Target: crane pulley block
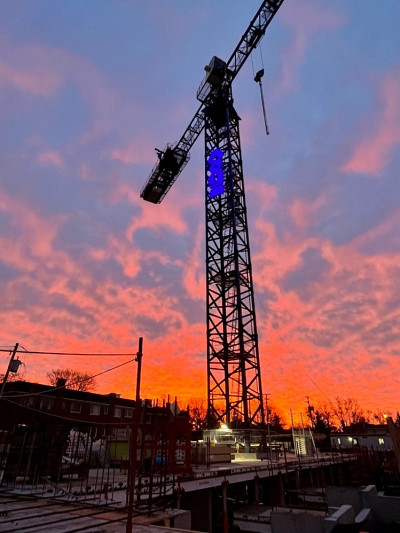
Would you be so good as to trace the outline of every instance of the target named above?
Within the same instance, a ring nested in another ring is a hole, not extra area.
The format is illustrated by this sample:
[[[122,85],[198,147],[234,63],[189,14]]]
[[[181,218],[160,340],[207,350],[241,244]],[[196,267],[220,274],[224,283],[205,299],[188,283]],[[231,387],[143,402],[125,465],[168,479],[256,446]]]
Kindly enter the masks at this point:
[[[148,180],[139,195],[145,200],[155,204],[160,203],[187,163],[190,159],[188,152],[177,146],[174,147],[167,145],[164,151],[156,150],[159,158],[158,162],[153,169]]]

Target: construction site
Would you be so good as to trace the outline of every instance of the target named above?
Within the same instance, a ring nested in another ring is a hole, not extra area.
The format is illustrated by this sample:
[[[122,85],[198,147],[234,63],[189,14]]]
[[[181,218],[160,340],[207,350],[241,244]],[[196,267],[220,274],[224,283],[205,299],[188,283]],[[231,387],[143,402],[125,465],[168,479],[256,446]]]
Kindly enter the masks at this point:
[[[61,379],[55,387],[19,381],[7,383],[0,401],[2,416],[0,430],[0,531],[108,531],[149,530],[154,525],[195,531],[226,531],[231,530],[280,532],[292,526],[297,531],[341,531],[333,527],[341,524],[376,525],[369,531],[395,531],[399,529],[379,529],[384,524],[391,527],[398,522],[400,510],[400,429],[388,419],[388,426],[372,432],[367,441],[367,434],[349,437],[351,445],[340,446],[335,436],[322,448],[316,445],[316,435],[310,427],[288,430],[278,434],[267,426],[231,429],[225,423],[214,429],[194,431],[187,411],[180,410],[176,401],[162,403],[124,399],[115,394],[104,395],[67,389]]]

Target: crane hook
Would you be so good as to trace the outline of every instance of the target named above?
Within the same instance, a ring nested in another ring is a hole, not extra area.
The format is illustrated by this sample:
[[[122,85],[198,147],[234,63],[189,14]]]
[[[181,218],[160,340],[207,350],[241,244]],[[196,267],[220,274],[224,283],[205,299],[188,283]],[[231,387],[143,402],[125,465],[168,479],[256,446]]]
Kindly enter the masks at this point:
[[[267,135],[269,135],[269,129],[267,119],[265,104],[264,99],[263,89],[261,79],[264,75],[264,69],[260,69],[256,74],[254,78],[254,81],[258,83],[260,88],[260,92],[262,105],[264,120],[266,132]]]

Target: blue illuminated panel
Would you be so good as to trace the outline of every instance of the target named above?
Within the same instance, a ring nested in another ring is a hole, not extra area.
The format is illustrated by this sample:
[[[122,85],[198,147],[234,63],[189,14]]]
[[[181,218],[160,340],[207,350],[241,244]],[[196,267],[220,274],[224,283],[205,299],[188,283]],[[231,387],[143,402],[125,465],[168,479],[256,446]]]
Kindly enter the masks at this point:
[[[223,153],[219,148],[214,148],[211,153],[207,160],[207,171],[209,191],[209,198],[212,198],[216,196],[220,195],[225,192],[224,180],[223,165]]]

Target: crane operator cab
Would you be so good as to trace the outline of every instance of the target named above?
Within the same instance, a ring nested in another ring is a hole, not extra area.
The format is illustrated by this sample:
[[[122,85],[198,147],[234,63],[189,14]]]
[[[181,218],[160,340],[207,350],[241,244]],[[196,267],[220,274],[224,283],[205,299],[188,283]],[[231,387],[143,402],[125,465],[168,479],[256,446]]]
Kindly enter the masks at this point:
[[[199,88],[197,92],[197,98],[200,102],[204,102],[207,98],[212,89],[221,86],[226,76],[226,63],[218,57],[213,56],[210,63],[205,67],[206,75],[201,83]]]

